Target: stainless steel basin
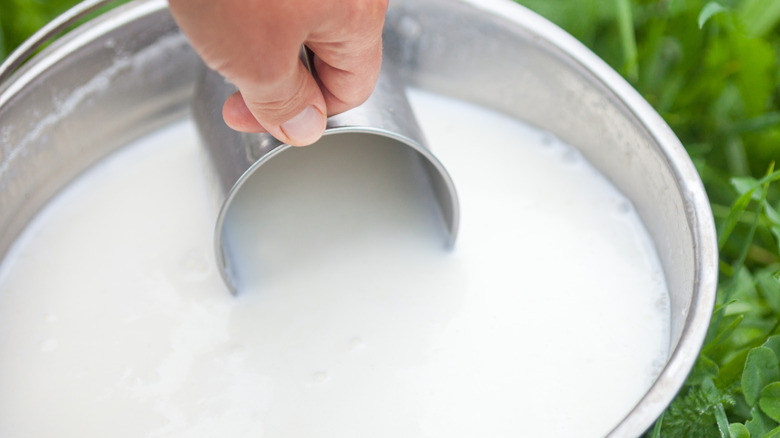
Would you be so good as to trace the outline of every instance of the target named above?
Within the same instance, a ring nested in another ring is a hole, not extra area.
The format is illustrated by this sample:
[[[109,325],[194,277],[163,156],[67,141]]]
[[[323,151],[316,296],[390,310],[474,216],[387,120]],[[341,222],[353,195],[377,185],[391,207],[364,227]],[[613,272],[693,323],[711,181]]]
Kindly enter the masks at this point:
[[[493,108],[548,131],[576,147],[632,201],[653,238],[665,271],[671,298],[670,358],[658,379],[625,419],[611,432],[610,437],[636,437],[648,428],[680,389],[700,350],[714,305],[717,276],[717,245],[712,216],[700,179],[678,139],[651,107],[616,73],[572,37],[539,16],[506,0],[393,0],[389,9],[385,36],[386,54],[399,65],[408,84]],[[172,21],[165,0],[142,0],[130,3],[85,24],[48,47],[0,85],[0,258],[36,213],[65,184],[101,158],[134,139],[187,114],[200,61]]]

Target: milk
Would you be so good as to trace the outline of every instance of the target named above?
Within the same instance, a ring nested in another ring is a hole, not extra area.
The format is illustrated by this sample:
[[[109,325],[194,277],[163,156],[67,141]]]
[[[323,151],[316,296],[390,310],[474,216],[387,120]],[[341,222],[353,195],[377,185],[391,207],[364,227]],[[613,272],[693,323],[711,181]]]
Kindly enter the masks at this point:
[[[212,253],[214,211],[202,173],[202,158],[191,121],[178,122],[120,151],[80,177],[44,209],[21,236],[0,269],[0,437],[215,437],[430,437],[603,436],[632,408],[660,371],[669,351],[668,297],[657,255],[632,205],[573,149],[547,134],[485,109],[416,90],[410,98],[430,146],[455,180],[461,201],[461,230],[455,249],[448,249],[441,219],[412,156],[402,147],[359,139],[294,151],[275,158],[246,186],[228,223],[244,286],[236,298],[221,284]]]

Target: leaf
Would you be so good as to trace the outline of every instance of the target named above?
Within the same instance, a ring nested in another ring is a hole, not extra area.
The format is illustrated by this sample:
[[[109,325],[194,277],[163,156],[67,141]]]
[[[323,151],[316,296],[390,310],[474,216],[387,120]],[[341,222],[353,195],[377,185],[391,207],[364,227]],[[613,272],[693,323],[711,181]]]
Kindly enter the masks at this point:
[[[757,287],[761,293],[761,296],[766,300],[766,304],[777,314],[780,315],[780,282],[774,278],[774,274],[768,270],[763,270],[758,273],[755,279]],[[780,350],[774,350],[776,354],[780,358]]]
[[[715,415],[716,422],[722,437],[730,437],[730,428],[726,414],[724,408],[722,404],[719,404],[714,407]]]
[[[757,204],[757,208],[749,230],[747,234],[743,239],[743,244],[736,262],[733,265],[735,269],[744,268],[744,264],[758,228],[760,214],[763,209],[764,204],[767,202],[767,198],[770,186],[770,181],[774,180],[775,176],[780,177],[780,172],[773,172],[775,163],[771,161],[767,174],[760,182],[761,185],[760,198]],[[723,296],[723,301],[730,299],[730,294],[731,290],[727,288]],[[751,191],[739,197],[741,198],[747,196]]]
[[[758,180],[752,177],[733,177],[730,181],[732,185],[737,191],[739,195],[743,195],[751,190],[753,200],[760,200],[760,194],[755,190],[759,185]]]
[[[663,424],[663,420],[665,415],[665,412],[661,414],[661,415],[656,422],[651,433],[650,438],[661,438],[661,432]]]
[[[778,213],[776,209],[774,209],[768,202],[765,206],[765,212],[768,219],[775,225],[780,226],[780,213]]]
[[[778,358],[780,358],[780,335],[773,335],[768,338],[763,345],[765,347],[772,349],[775,353]]]
[[[775,381],[780,380],[780,365],[774,351],[766,347],[758,347],[750,350],[747,357],[741,383],[746,402],[751,406],[755,405],[764,386]]]
[[[698,20],[699,29],[702,29],[704,25],[710,18],[719,13],[726,11],[727,9],[723,6],[717,2],[711,1],[704,6],[701,11],[699,15]]]
[[[771,228],[772,233],[775,237],[776,240],[778,244],[778,252],[780,252],[780,226],[776,226]]]
[[[722,437],[730,437],[728,417],[725,412],[724,403],[729,406],[733,405],[733,401],[729,400],[725,400],[717,403],[714,403],[710,409],[711,409],[719,431]],[[724,396],[723,392],[718,390],[712,379],[707,378],[702,381],[701,389],[706,393],[710,399],[716,399],[721,398]]]
[[[771,129],[780,123],[780,112],[776,111],[769,111],[762,114],[739,121],[734,123],[733,128],[734,132],[739,133],[758,131],[762,131],[767,129]]]
[[[688,379],[688,385],[700,385],[705,379],[712,380],[717,378],[719,370],[718,365],[702,353],[697,361]]]
[[[750,434],[747,428],[743,424],[737,423],[733,423],[729,425],[729,431],[732,438],[750,438]]]
[[[721,225],[718,231],[719,240],[718,242],[720,251],[725,244],[739,220],[740,216],[744,213],[748,206],[755,190],[755,187],[753,190],[743,194],[736,200],[732,206],[728,216]]]
[[[751,419],[744,424],[749,431],[751,437],[764,437],[777,425],[761,411],[758,407],[754,407],[751,411]]]
[[[713,314],[724,311],[731,305],[737,303],[737,300],[733,299],[723,304],[717,304],[714,309]]]
[[[726,136],[724,150],[728,159],[728,166],[731,173],[740,176],[744,176],[750,173],[749,159],[745,143],[741,137],[736,135]],[[734,108],[738,106],[744,107],[744,97],[739,93],[743,90],[736,86],[742,83],[735,80],[736,84],[729,84],[724,91],[723,100],[719,103],[724,106],[719,111],[719,117],[733,117]]]
[[[774,49],[770,43],[761,39],[740,36],[734,37],[731,41],[738,68],[736,79],[736,84],[739,89],[746,116],[758,116],[764,112],[776,88]]]
[[[718,387],[724,388],[739,383],[742,375],[742,371],[744,368],[749,349],[744,349],[737,354],[727,362],[719,367],[719,375],[715,382]]]
[[[759,182],[761,184],[771,183],[773,182],[780,181],[780,170],[776,171],[773,171],[767,175],[762,178]],[[774,166],[774,162],[773,162],[771,163],[770,164],[770,171]]]
[[[760,437],[763,438],[780,438],[780,427],[778,427],[774,429],[762,436]]]
[[[780,422],[780,382],[775,382],[765,386],[761,392],[760,397],[759,406],[764,413],[775,421]]]
[[[738,270],[733,280],[734,286],[731,295],[737,302],[732,307],[752,302],[757,295],[756,286],[756,280],[750,270],[742,265]]]
[[[741,3],[741,7],[739,11],[739,18],[745,32],[749,35],[755,37],[759,37],[763,36],[773,29],[780,21],[780,3],[776,0],[746,0]]]
[[[616,0],[617,18],[620,35],[620,39],[624,60],[624,71],[626,76],[631,82],[636,83],[638,79],[638,60],[637,45],[635,35],[634,23],[631,2],[628,0]]]
[[[720,356],[724,353],[723,349],[727,349],[730,347],[724,341],[730,337],[744,319],[744,315],[738,315],[734,317],[730,317],[725,320],[730,321],[725,327],[721,326],[718,328],[720,329],[716,335],[703,349],[703,353],[708,354],[714,357]]]

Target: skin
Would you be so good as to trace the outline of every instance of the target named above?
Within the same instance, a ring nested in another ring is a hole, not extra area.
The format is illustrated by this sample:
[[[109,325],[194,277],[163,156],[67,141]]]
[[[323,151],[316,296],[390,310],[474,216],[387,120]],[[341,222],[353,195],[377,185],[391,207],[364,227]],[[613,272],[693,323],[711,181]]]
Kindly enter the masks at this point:
[[[326,116],[337,114],[362,104],[372,92],[379,74],[382,54],[382,31],[388,0],[169,0],[170,9],[176,21],[204,62],[238,87],[239,91],[227,100],[223,108],[224,121],[232,128],[244,132],[267,132],[285,143],[297,146],[309,145],[320,138],[325,128]],[[315,53],[314,64],[318,80],[311,75],[299,59],[301,44],[305,44]]]

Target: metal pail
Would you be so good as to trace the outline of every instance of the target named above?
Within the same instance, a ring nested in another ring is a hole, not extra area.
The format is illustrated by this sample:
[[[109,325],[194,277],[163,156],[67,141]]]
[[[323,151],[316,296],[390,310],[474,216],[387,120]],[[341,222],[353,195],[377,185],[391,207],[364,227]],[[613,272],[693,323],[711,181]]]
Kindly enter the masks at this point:
[[[548,131],[575,147],[631,200],[654,241],[667,278],[671,304],[670,356],[661,374],[639,402],[608,436],[633,438],[644,432],[670,403],[693,366],[703,342],[714,305],[718,265],[715,227],[703,186],[684,148],[659,115],[615,72],[572,37],[539,16],[507,0],[392,0],[386,27],[386,56],[391,56],[409,85],[484,105]],[[130,141],[187,114],[200,62],[170,17],[165,0],[137,0],[105,14],[72,31],[39,53],[0,85],[0,258],[4,255],[32,217],[58,190],[93,163]]]

